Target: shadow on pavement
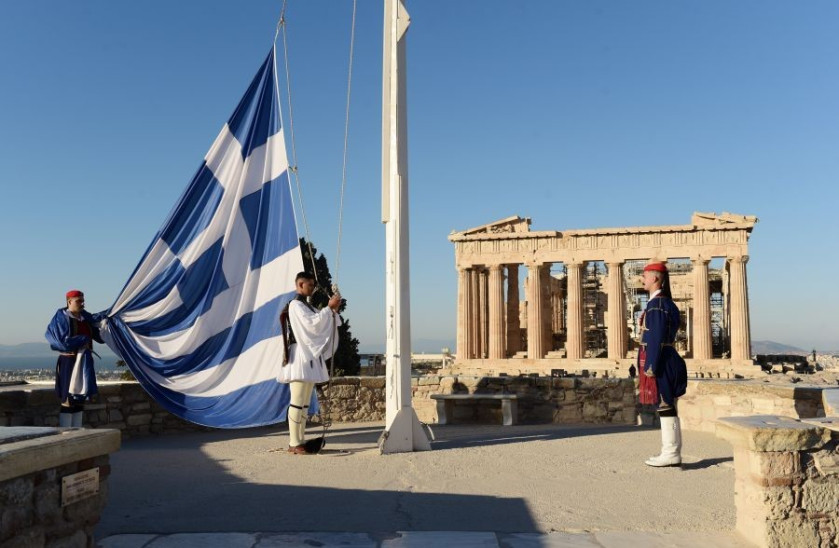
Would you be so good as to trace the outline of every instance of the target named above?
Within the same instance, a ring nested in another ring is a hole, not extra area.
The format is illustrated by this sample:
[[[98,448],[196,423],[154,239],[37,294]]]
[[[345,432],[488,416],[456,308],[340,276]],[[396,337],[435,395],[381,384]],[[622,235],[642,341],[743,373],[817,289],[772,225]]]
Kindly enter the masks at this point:
[[[721,464],[729,462],[733,462],[733,457],[729,457],[725,458],[718,458],[706,459],[702,460],[692,463],[687,463],[683,462],[681,468],[684,470],[697,470],[704,469],[720,465]]]
[[[112,455],[108,502],[95,531],[97,539],[128,533],[266,532],[322,531],[327,532],[414,531],[479,531],[492,524],[494,530],[514,532],[538,532],[537,525],[523,498],[464,494],[415,492],[395,483],[393,488],[347,488],[323,486],[330,482],[328,474],[341,474],[343,485],[356,485],[347,475],[352,473],[327,456],[296,456],[285,454],[287,439],[284,428],[266,427],[247,430],[205,432],[131,439],[126,441],[120,451]],[[338,428],[330,436],[327,448],[347,449],[350,455],[362,450],[368,455],[375,450],[382,425]],[[356,475],[376,474],[382,462],[368,456],[353,460]],[[313,428],[313,436],[321,432]]]

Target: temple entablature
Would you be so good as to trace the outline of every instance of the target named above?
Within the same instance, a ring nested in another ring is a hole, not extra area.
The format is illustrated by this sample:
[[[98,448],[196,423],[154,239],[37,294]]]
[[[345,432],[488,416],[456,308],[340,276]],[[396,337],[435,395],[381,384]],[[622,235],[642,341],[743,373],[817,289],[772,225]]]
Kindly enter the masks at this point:
[[[694,213],[691,225],[680,225],[552,231],[530,231],[530,218],[515,216],[464,231],[451,233],[448,238],[455,246],[456,263],[459,268],[487,264],[504,264],[526,262],[552,263],[559,262],[613,261],[639,260],[655,258],[693,258],[734,257],[748,254],[748,238],[758,218],[751,216],[724,214]]]

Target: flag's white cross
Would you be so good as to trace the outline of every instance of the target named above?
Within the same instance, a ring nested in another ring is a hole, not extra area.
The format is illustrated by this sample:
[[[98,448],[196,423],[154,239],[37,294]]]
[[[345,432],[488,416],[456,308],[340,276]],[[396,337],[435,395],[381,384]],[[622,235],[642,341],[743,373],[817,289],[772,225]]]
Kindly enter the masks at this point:
[[[265,144],[254,149],[248,158],[242,160],[241,145],[225,125],[205,157],[206,165],[224,190],[212,220],[204,230],[176,257],[163,240],[159,239],[113,308],[111,313],[119,313],[124,322],[140,321],[162,316],[184,304],[176,286],[163,299],[144,308],[120,313],[120,309],[142,290],[146,285],[177,259],[186,269],[222,237],[223,251],[222,271],[229,288],[217,295],[213,306],[188,329],[157,337],[134,336],[137,343],[146,348],[152,357],[179,355],[192,351],[208,337],[229,326],[231,322],[252,311],[280,294],[293,290],[294,287],[272,288],[258,282],[262,277],[279,282],[282,278],[274,271],[283,268],[276,259],[256,270],[250,270],[251,239],[239,205],[242,198],[261,189],[265,183],[277,178],[288,168],[282,131],[268,138]]]

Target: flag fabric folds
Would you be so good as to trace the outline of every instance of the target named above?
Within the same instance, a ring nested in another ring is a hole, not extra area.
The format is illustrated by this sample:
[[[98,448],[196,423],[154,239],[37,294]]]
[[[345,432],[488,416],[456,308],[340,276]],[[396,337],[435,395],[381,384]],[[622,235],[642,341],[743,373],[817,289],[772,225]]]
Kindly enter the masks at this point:
[[[103,335],[110,347],[123,359],[139,382],[156,401],[173,414],[199,424],[225,429],[271,424],[284,420],[289,398],[288,386],[276,382],[283,351],[278,319],[281,309],[294,295],[294,275],[303,269],[294,215],[284,138],[281,128],[273,47],[229,120],[225,124],[196,173],[109,311]]]

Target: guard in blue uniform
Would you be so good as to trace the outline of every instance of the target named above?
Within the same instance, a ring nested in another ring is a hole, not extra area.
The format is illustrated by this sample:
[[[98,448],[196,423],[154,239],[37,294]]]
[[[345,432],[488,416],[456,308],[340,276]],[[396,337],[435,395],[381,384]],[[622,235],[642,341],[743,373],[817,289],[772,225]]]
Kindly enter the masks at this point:
[[[59,353],[56,368],[55,390],[60,402],[59,427],[81,427],[83,422],[83,403],[98,392],[92,356],[92,341],[103,342],[97,324],[99,318],[84,310],[84,294],[76,289],[66,293],[67,306],[56,311],[46,331],[45,336],[51,348]]]
[[[677,399],[685,394],[687,385],[687,374],[685,362],[675,349],[674,343],[680,324],[679,310],[673,301],[670,290],[669,275],[665,263],[655,262],[645,266],[642,276],[642,283],[645,290],[649,292],[649,299],[644,315],[641,342],[643,359],[641,373],[649,378],[654,378],[659,396],[659,405],[657,411],[660,419],[662,434],[662,449],[660,454],[647,460],[645,464],[658,467],[665,466],[679,466],[681,462],[681,430],[677,407]]]

